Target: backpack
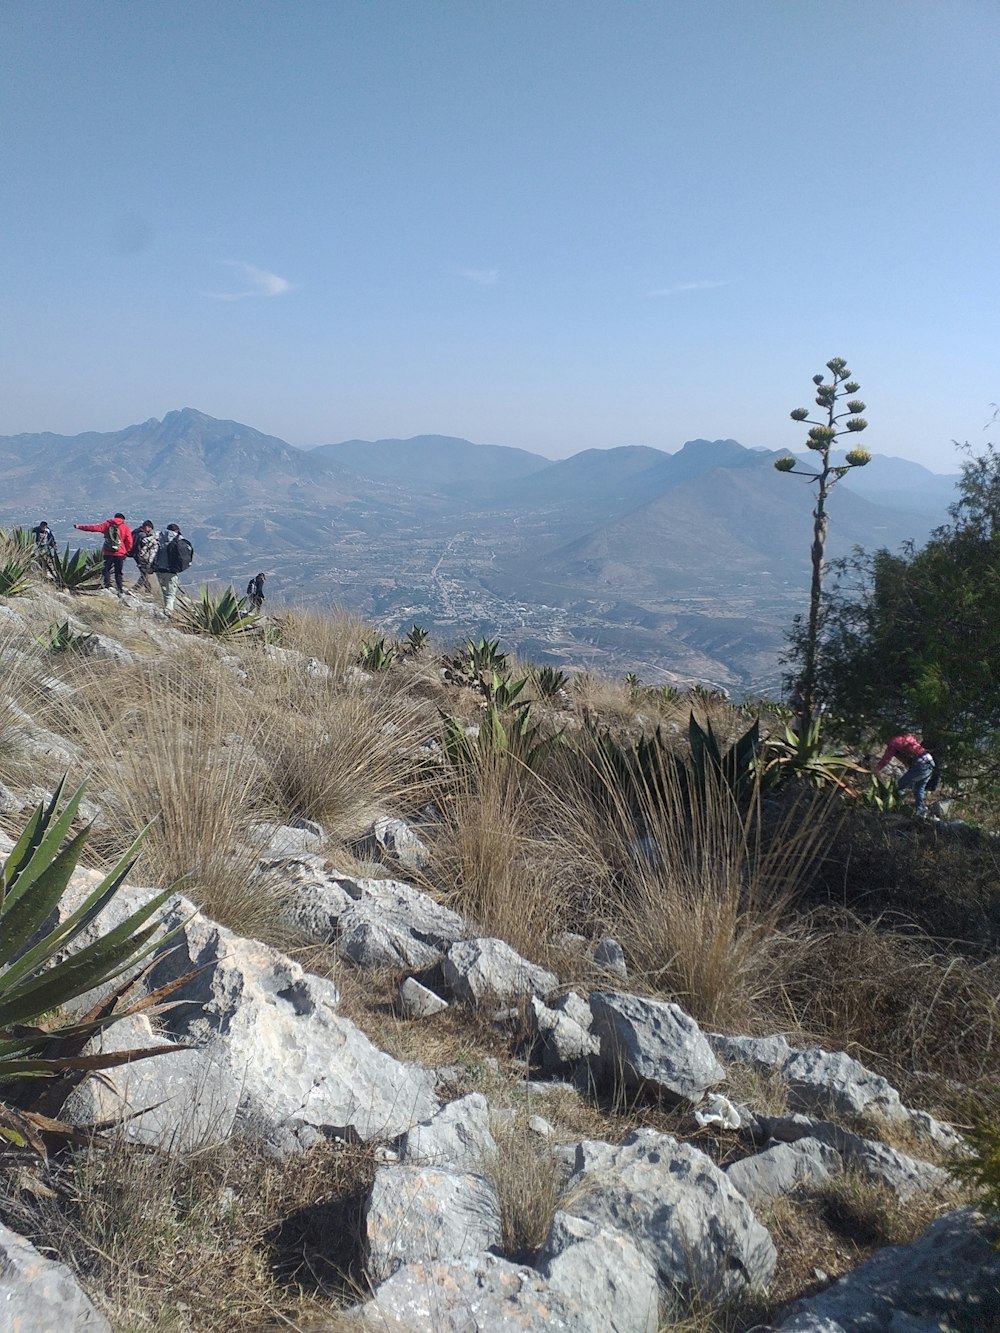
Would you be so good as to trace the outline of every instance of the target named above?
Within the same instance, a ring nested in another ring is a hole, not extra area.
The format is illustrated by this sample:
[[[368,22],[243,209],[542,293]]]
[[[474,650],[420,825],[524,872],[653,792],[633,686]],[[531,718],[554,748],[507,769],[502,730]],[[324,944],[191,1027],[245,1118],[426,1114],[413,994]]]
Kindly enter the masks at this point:
[[[190,541],[186,537],[178,536],[167,547],[168,558],[171,572],[176,573],[183,572],[188,569],[194,558],[194,550]]]
[[[116,555],[125,553],[122,535],[121,528],[118,522],[113,521],[108,525],[105,535],[105,543],[108,549]]]

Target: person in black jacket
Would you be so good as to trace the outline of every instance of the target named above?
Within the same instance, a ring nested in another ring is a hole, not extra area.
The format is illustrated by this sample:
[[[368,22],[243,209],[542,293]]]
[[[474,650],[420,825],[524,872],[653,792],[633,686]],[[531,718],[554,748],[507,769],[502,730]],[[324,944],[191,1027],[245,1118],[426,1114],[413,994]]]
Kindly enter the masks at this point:
[[[265,572],[260,572],[248,581],[246,592],[246,598],[250,610],[254,612],[261,612],[265,598],[264,589],[264,583],[266,576]]]
[[[163,597],[165,617],[169,619],[172,615],[178,590],[179,570],[176,561],[172,559],[171,547],[182,534],[178,524],[172,523],[158,534],[158,548],[151,568],[156,575]]]

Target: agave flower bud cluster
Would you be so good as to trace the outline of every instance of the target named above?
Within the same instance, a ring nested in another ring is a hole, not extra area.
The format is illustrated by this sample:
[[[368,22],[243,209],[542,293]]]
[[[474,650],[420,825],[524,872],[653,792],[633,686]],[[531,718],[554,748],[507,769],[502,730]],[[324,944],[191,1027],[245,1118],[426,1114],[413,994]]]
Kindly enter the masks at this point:
[[[774,468],[780,472],[789,472],[794,469],[796,462],[795,458],[791,456],[785,456],[774,461]]]

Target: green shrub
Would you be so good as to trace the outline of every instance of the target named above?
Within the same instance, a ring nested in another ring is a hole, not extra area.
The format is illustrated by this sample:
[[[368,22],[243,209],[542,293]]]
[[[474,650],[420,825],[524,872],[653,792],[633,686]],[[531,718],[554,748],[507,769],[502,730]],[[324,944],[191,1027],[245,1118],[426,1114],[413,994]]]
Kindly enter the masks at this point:
[[[1000,1214],[1000,1120],[980,1116],[965,1135],[969,1155],[961,1157],[953,1163],[951,1169],[953,1174],[973,1189],[984,1212],[993,1215]],[[1000,1248],[1000,1236],[997,1243]]]

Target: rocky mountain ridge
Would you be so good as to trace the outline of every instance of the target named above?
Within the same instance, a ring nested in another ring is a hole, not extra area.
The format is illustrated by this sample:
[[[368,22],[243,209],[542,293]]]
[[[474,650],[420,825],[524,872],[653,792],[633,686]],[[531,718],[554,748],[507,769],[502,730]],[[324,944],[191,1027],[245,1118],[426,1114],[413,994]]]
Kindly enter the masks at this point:
[[[733,690],[774,688],[783,633],[802,603],[808,576],[810,497],[806,483],[774,475],[769,451],[746,449],[734,440],[690,441],[674,454],[638,446],[582,453],[556,462],[523,451],[436,436],[322,446],[305,452],[246,426],[185,409],[107,435],[0,437],[0,467],[7,483],[0,501],[0,524],[45,518],[63,541],[73,524],[118,510],[159,523],[180,520],[198,550],[197,576],[243,585],[250,574],[265,567],[272,599],[322,606],[340,602],[374,618],[390,634],[416,622],[452,640],[496,631],[525,655],[683,683],[698,680]],[[837,490],[832,508],[829,555],[923,539],[944,516],[952,482],[902,460],[877,460]]]

